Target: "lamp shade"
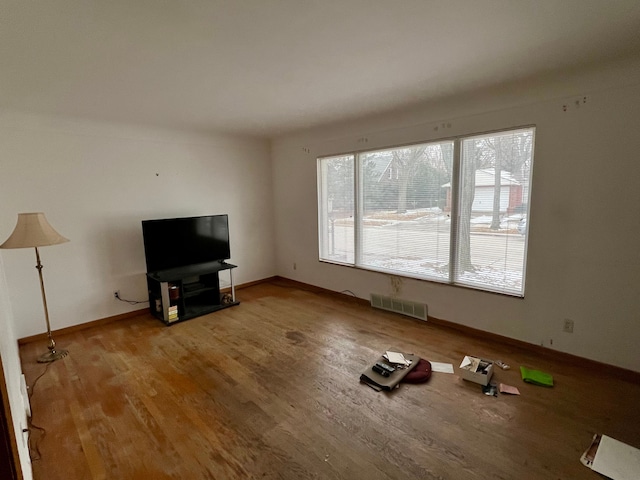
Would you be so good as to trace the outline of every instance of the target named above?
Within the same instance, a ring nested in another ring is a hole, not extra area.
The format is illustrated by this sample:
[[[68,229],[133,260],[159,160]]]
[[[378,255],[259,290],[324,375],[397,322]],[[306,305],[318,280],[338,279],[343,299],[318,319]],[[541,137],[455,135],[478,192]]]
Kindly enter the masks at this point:
[[[70,241],[58,233],[49,223],[41,211],[36,213],[19,213],[17,223],[12,234],[0,247],[5,249],[24,248],[46,246],[64,243]]]

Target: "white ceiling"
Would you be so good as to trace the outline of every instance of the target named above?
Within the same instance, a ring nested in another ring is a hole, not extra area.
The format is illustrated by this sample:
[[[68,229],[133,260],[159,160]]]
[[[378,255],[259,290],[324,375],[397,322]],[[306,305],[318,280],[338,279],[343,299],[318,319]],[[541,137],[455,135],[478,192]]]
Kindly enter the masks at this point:
[[[99,120],[139,123],[185,129],[210,130],[270,137],[298,129],[401,107],[486,87],[594,64],[609,59],[640,54],[640,0],[35,0],[0,0],[0,108],[28,112],[76,116]]]

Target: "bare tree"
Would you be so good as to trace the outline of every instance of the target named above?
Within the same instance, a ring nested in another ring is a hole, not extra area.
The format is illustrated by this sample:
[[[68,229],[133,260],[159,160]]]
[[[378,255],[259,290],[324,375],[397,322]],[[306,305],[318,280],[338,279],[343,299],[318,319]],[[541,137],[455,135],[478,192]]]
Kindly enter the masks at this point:
[[[420,165],[420,160],[424,158],[426,146],[418,146],[393,150],[392,168],[395,168],[398,182],[398,192],[397,213],[406,213],[407,209],[407,194],[409,182],[415,175]]]
[[[494,187],[492,229],[498,229],[500,224],[500,199],[502,184],[502,171],[507,171],[520,180],[529,177],[526,173],[531,160],[532,148],[532,134],[527,131],[520,134],[498,135],[476,139],[472,139],[462,142],[462,151],[463,164],[461,170],[461,175],[458,235],[458,271],[475,271],[471,258],[471,238],[470,231],[472,211],[475,194],[476,170],[484,168],[493,168],[495,176]]]
[[[486,142],[488,147],[492,149],[494,154],[494,186],[492,222],[489,229],[496,230],[500,229],[500,208],[502,192],[502,170],[503,158],[505,151],[505,147],[508,148],[504,137],[490,137]]]
[[[462,156],[464,163],[461,168],[460,189],[459,216],[457,249],[458,247],[457,262],[458,270],[462,272],[467,271],[475,271],[471,258],[470,232],[471,224],[472,207],[475,195],[475,183],[477,166],[480,162],[482,158],[482,150],[475,141],[464,141],[462,144],[463,151]]]
[[[494,177],[494,188],[491,229],[496,230],[500,228],[501,202],[503,171],[509,172],[513,178],[522,180],[528,176],[523,173],[531,159],[532,137],[531,132],[524,132],[516,134],[495,135],[481,139],[478,147],[483,151],[480,155],[483,164],[493,167]]]

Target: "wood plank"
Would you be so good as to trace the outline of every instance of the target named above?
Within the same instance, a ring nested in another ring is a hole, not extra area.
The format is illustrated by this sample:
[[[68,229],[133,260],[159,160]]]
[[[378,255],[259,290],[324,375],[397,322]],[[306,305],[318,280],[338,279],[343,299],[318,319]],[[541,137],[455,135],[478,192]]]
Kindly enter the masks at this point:
[[[635,413],[640,397],[640,384],[617,377],[609,378],[605,369],[590,370],[531,349],[370,308],[361,301],[275,280],[242,289],[239,306],[167,327],[148,313],[55,336],[59,346],[70,350],[70,356],[51,365],[36,387],[31,400],[36,423],[47,430],[39,445],[43,457],[33,463],[34,479],[172,478],[209,479],[375,479],[418,478],[424,479],[601,478],[578,461],[597,431],[640,447],[640,417]],[[513,369],[496,371],[496,380],[517,386],[523,395],[491,397],[482,394],[480,386],[463,381],[456,375],[434,373],[428,384],[406,385],[391,393],[378,393],[358,382],[359,374],[388,347],[396,347],[432,361],[459,364],[465,353],[503,360]],[[34,341],[20,346],[23,368],[30,383],[42,372],[43,366],[35,362],[42,346]],[[549,389],[522,383],[519,364],[553,373],[556,385]]]

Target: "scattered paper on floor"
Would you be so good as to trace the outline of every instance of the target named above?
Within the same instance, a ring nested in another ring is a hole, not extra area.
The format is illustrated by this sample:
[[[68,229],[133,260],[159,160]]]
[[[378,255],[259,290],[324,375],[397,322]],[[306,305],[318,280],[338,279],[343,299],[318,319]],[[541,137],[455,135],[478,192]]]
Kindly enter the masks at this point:
[[[581,461],[584,465],[601,474],[614,480],[636,480],[639,478],[640,466],[640,449],[636,448],[614,439],[605,435],[596,434],[593,438],[592,443],[582,456]]]
[[[454,369],[453,364],[447,363],[434,362],[430,362],[432,367],[432,372],[436,372],[453,374],[454,373]]]

